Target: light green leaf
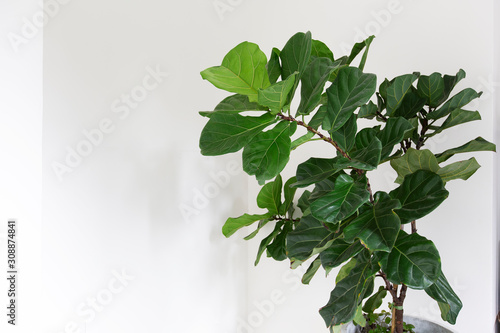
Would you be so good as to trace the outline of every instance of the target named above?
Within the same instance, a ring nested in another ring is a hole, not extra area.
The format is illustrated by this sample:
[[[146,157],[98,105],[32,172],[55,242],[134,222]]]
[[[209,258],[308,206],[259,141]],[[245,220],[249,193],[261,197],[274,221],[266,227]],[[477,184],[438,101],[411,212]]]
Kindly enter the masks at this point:
[[[435,107],[439,105],[441,100],[444,95],[445,87],[445,82],[440,73],[435,72],[429,76],[424,75],[420,76],[418,81],[417,88],[419,94],[426,99],[426,104],[431,107]]]
[[[399,285],[404,284],[411,288],[419,290],[428,288],[437,281],[441,272],[441,263],[439,254],[434,244],[429,240],[416,233],[410,235],[401,230],[395,245],[390,253],[382,252],[378,252],[382,269],[386,274],[389,281]]]
[[[222,101],[215,107],[214,111],[203,111],[199,112],[202,116],[210,118],[214,114],[218,112],[234,113],[238,113],[246,111],[266,111],[267,108],[256,103],[250,102],[249,101],[247,96],[239,94],[229,96]]]
[[[235,218],[228,218],[224,225],[222,229],[224,236],[228,237],[235,233],[238,230],[242,228],[250,225],[257,221],[266,219],[270,218],[273,214],[267,213],[265,214],[257,214],[253,215],[245,214],[239,217]]]
[[[335,282],[337,284],[343,279],[347,277],[352,269],[356,266],[358,260],[354,256],[349,262],[342,266],[338,273],[336,277]],[[324,268],[329,271],[330,270],[331,270],[328,265],[327,267]]]
[[[363,314],[362,307],[361,303],[357,308],[356,313],[353,319],[353,323],[361,327],[365,327],[367,324],[367,322]]]
[[[275,115],[279,113],[285,105],[287,103],[289,95],[295,84],[296,74],[291,74],[286,80],[275,83],[265,89],[259,89],[258,94],[258,104],[269,107],[271,110],[271,114]]]
[[[427,170],[432,172],[437,173],[440,168],[438,164],[437,160],[430,150],[425,149],[421,150],[417,150],[413,148],[409,148],[406,153],[406,154],[401,157],[391,160],[390,163],[394,170],[397,172],[398,176],[395,182],[401,184],[405,176],[412,173],[416,172],[418,170]]]
[[[423,217],[430,213],[436,208],[448,197],[449,193],[444,187],[443,181],[440,176],[433,172],[425,170],[419,170],[414,173],[406,175],[402,184],[397,188],[389,193],[391,197],[400,201],[402,205],[401,209],[394,210],[401,220],[402,223],[407,223]]]
[[[438,305],[440,309],[442,319],[454,325],[456,323],[456,319],[462,307],[462,303],[458,296],[453,290],[443,273],[441,272],[437,281],[432,285],[425,289],[426,293],[431,297],[438,302]]]
[[[276,48],[273,48],[271,54],[269,61],[266,66],[269,78],[271,84],[276,83],[279,77],[281,76],[282,72],[279,58],[280,52],[280,50]]]
[[[406,74],[401,76],[396,77],[393,81],[387,88],[387,112],[390,117],[393,113],[400,107],[405,96],[412,86],[412,84],[419,76],[415,74]]]
[[[305,143],[310,141],[314,136],[315,135],[313,132],[309,132],[309,130],[307,133],[296,139],[291,143],[291,150],[294,150],[301,145]]]
[[[480,167],[480,166],[474,157],[473,157],[468,160],[461,161],[450,164],[440,169],[437,173],[442,179],[445,182],[456,179],[461,179],[466,180],[476,172]]]
[[[462,124],[468,122],[477,120],[481,120],[481,117],[478,111],[468,111],[460,109],[456,109],[450,113],[450,114],[441,126],[433,132],[425,136],[431,137],[436,134],[440,133],[444,130],[454,126]]]
[[[290,154],[291,142],[290,137],[296,128],[296,124],[283,121],[271,130],[258,134],[244,147],[243,154],[243,170],[250,175],[255,175],[258,181],[265,181],[273,178],[281,172],[288,162]]]
[[[461,146],[455,148],[449,149],[441,153],[435,155],[437,159],[438,163],[444,162],[456,154],[460,153],[464,153],[480,151],[496,151],[496,147],[495,144],[489,142],[481,137],[477,137],[476,139],[472,140],[465,144]]]
[[[327,112],[323,122],[323,129],[333,132],[340,128],[351,116],[356,109],[370,100],[371,96],[375,93],[376,85],[376,75],[363,73],[360,69],[353,67],[344,67],[339,70],[337,77],[330,87],[326,90],[328,99]]]
[[[466,88],[451,98],[444,104],[438,109],[428,114],[427,117],[429,119],[438,119],[446,116],[456,109],[459,109],[471,102],[473,100],[481,96],[482,92],[477,92],[471,88]]]
[[[267,59],[264,53],[259,49],[258,45],[248,42],[243,42],[238,45],[229,52],[224,58],[221,66],[217,66],[209,68],[201,72],[202,78],[207,80],[218,88],[231,92],[245,95],[249,97],[250,102],[257,102],[258,89],[263,88],[267,88],[270,84],[268,74],[266,69]]]
[[[312,202],[310,206],[312,215],[318,219],[330,223],[336,223],[350,216],[356,212],[358,208],[369,200],[370,195],[366,187],[366,183],[354,181],[354,179],[347,175],[339,175],[335,181],[335,185],[334,190]]]
[[[308,285],[318,270],[321,265],[321,261],[319,255],[318,255],[315,260],[311,263],[306,272],[303,276],[302,279],[302,283]]]
[[[269,213],[274,215],[278,215],[280,211],[281,203],[282,179],[280,175],[276,175],[275,181],[265,184],[260,191],[257,197],[257,206],[264,209],[268,209]]]
[[[201,154],[208,156],[221,155],[238,151],[246,145],[254,137],[268,126],[276,122],[276,118],[269,114],[265,114],[259,117],[242,116],[238,114],[234,114],[223,111],[219,111],[211,115],[210,119],[201,132],[200,143]]]

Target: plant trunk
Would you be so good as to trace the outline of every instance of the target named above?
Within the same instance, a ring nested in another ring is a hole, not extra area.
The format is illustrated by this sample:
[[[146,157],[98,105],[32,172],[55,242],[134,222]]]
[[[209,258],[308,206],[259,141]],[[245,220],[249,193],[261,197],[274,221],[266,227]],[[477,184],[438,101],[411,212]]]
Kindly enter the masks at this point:
[[[403,314],[404,310],[401,310],[395,309],[394,313],[395,319],[395,332],[398,333],[403,333]]]

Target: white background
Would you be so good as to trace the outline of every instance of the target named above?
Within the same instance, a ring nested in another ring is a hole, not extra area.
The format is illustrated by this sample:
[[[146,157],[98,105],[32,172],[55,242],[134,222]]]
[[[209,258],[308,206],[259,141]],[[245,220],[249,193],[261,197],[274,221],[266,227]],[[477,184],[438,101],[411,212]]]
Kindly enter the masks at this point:
[[[201,79],[199,71],[220,63],[227,51],[245,39],[257,43],[268,56],[273,45],[280,49],[294,32],[311,30],[313,37],[329,44],[337,57],[364,35],[376,34],[365,70],[377,74],[379,80],[414,71],[455,74],[462,67],[468,74],[456,90],[468,87],[484,91],[483,97],[473,107],[481,111],[483,120],[449,132],[428,145],[437,152],[460,145],[478,136],[494,141],[498,122],[494,96],[498,94],[495,57],[494,1],[299,1],[197,0],[188,2],[61,0],[48,16],[44,30],[27,28],[42,10],[37,1],[1,2],[0,9],[2,38],[0,147],[2,152],[1,175],[0,248],[5,249],[5,220],[16,217],[19,224],[20,267],[19,326],[9,328],[3,314],[0,326],[8,332],[242,332],[327,332],[317,310],[327,302],[334,276],[325,279],[320,272],[309,286],[298,285],[299,273],[289,270],[286,262],[276,263],[264,258],[257,267],[253,267],[258,240],[243,242],[246,230],[226,240],[219,230],[226,217],[258,211],[253,198],[258,188],[255,181],[233,167],[240,164],[239,153],[217,158],[200,157],[197,140],[205,122],[196,112],[213,108],[226,94]],[[494,198],[496,177],[493,153],[477,153],[477,158],[482,167],[468,182],[457,180],[448,185],[451,195],[432,215],[419,222],[419,232],[435,242],[441,254],[444,271],[465,305],[454,328],[455,332],[492,332],[495,313],[496,207]],[[410,292],[405,311],[440,323],[438,307],[422,292]],[[66,163],[68,156],[89,140],[84,133],[94,133],[94,143],[88,153],[58,178],[53,165]],[[374,189],[389,190],[394,186],[388,168],[370,176]],[[151,91],[125,114],[123,96],[140,90],[146,81]],[[4,278],[0,284],[0,305],[6,301]],[[95,134],[101,123],[108,122],[109,133]],[[309,151],[301,149],[291,162],[303,160]],[[148,78],[151,71],[162,73],[157,82]],[[13,33],[25,39],[19,44],[12,43]],[[292,165],[284,172],[290,175],[294,169]]]

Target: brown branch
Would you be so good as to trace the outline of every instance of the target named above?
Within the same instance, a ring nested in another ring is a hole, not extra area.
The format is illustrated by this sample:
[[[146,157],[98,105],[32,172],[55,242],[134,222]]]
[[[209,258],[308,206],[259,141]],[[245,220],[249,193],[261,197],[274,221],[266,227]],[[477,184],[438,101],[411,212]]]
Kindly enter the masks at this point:
[[[386,116],[384,116],[381,112],[377,110],[376,113],[384,122],[388,122],[386,121],[388,120]]]
[[[411,222],[411,230],[412,234],[417,232],[416,223],[415,219],[414,221]]]

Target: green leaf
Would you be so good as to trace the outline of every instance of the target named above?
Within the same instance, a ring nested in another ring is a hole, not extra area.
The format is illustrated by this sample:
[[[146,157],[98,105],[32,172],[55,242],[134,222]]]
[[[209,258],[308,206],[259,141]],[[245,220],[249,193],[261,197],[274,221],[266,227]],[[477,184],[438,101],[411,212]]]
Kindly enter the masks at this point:
[[[363,306],[359,305],[356,311],[355,317],[353,319],[353,323],[361,327],[365,327],[367,324],[367,322],[363,314],[362,307]]]
[[[288,233],[287,242],[288,258],[296,260],[306,260],[313,255],[321,252],[336,238],[340,237],[340,233],[337,233],[327,228],[323,223],[316,219],[311,215],[307,215],[302,218],[294,231]]]
[[[250,102],[257,102],[258,89],[263,88],[267,88],[270,84],[268,74],[266,69],[267,59],[265,55],[256,44],[248,42],[243,42],[238,45],[229,52],[224,58],[221,66],[217,66],[209,68],[201,72],[202,78],[207,80],[218,88],[231,92],[245,95],[249,97]]]
[[[441,270],[441,264],[439,254],[434,244],[429,240],[416,233],[410,235],[401,230],[395,245],[390,253],[382,252],[377,252],[383,270],[386,274],[389,281],[398,285],[405,284],[411,288],[419,290],[428,288],[438,280]]]
[[[348,121],[341,127],[336,131],[330,134],[333,141],[335,141],[338,145],[343,151],[348,153],[354,147],[355,143],[355,138],[357,130],[357,118],[356,114],[352,114]]]
[[[369,146],[372,142],[378,135],[381,126],[380,125],[372,128],[365,128],[359,131],[356,136],[355,140],[355,144],[356,150],[361,150]]]
[[[276,118],[269,114],[265,114],[259,117],[242,116],[238,114],[233,114],[222,111],[220,111],[211,115],[210,119],[201,132],[200,143],[201,154],[208,156],[221,155],[238,151],[246,145],[254,137],[268,126],[276,122]]]
[[[395,242],[401,225],[399,216],[393,211],[401,207],[400,202],[396,199],[392,199],[385,193],[378,192],[375,197],[375,204],[352,221],[344,230],[344,237],[347,242],[351,242],[358,238],[372,251],[382,251],[389,252],[393,247]]]
[[[291,74],[286,80],[275,83],[265,89],[259,89],[258,94],[258,104],[269,107],[271,110],[271,114],[275,115],[279,113],[285,105],[287,103],[289,95],[295,84],[296,74]]]
[[[301,210],[304,216],[305,214],[305,212],[310,209],[309,208],[310,203],[309,202],[309,198],[311,194],[311,192],[307,190],[305,190],[301,195],[298,200],[297,205]]]
[[[347,64],[351,64],[351,63],[362,50],[366,47],[366,49],[360,62],[360,63],[359,67],[362,71],[365,64],[368,50],[371,43],[375,37],[376,36],[369,36],[368,38],[361,42],[356,43],[353,47],[347,61]]]
[[[443,76],[445,88],[444,89],[444,94],[440,101],[438,102],[438,106],[439,105],[446,101],[448,98],[451,92],[459,81],[466,77],[466,72],[461,69],[460,69],[455,76],[445,75]]]
[[[397,183],[401,184],[405,176],[412,173],[416,172],[418,170],[427,170],[432,172],[437,173],[440,168],[438,164],[437,160],[430,150],[425,149],[421,150],[417,150],[413,148],[409,148],[406,153],[406,154],[399,158],[393,159],[389,162],[398,175],[396,182]]]
[[[448,197],[449,193],[444,187],[443,181],[440,176],[433,172],[425,170],[419,170],[414,173],[406,175],[402,184],[397,188],[389,193],[392,198],[398,199],[403,206],[395,211],[403,223],[407,223],[423,217],[430,213],[436,208]]]
[[[327,105],[321,105],[318,109],[314,114],[310,122],[309,121],[309,126],[317,130],[319,127],[320,126],[322,125],[327,113]],[[326,94],[327,93],[323,94],[326,95]]]
[[[301,79],[300,78],[309,62],[309,60],[311,53],[311,47],[312,41],[310,32],[305,33],[299,32],[290,38],[281,51],[280,55],[282,66],[282,79],[284,80],[295,72],[299,72],[297,79]]]
[[[302,115],[307,115],[319,105],[325,84],[327,82],[330,75],[333,71],[339,67],[338,63],[333,63],[330,59],[321,57],[322,58],[315,58],[305,69],[301,79],[301,100],[296,113]]]
[[[481,96],[482,92],[477,92],[471,88],[466,88],[451,98],[444,104],[438,109],[432,112],[427,115],[427,119],[438,119],[446,116],[456,109],[459,109],[466,105],[473,100]]]
[[[426,105],[429,105],[431,107],[436,107],[441,103],[439,103],[444,95],[445,89],[445,82],[440,73],[435,72],[429,76],[424,75],[420,76],[418,81],[417,88],[419,94],[426,99]]]
[[[441,153],[435,155],[438,163],[444,162],[456,154],[460,153],[464,153],[480,151],[496,151],[496,147],[495,144],[489,142],[481,137],[477,137],[476,139],[472,140],[465,144],[461,146],[455,148],[449,149]]]
[[[431,137],[436,134],[440,133],[444,130],[454,126],[462,124],[468,122],[477,120],[481,120],[481,117],[478,111],[468,111],[460,109],[455,109],[457,110],[452,111],[445,121],[444,121],[442,125],[432,133],[425,136]]]
[[[410,119],[416,116],[418,112],[422,110],[426,102],[426,99],[419,96],[415,88],[411,87],[404,97],[402,102],[392,115],[393,117],[397,117],[401,116],[407,119]]]
[[[371,96],[375,93],[376,85],[376,75],[363,73],[360,69],[353,67],[344,67],[339,70],[337,77],[330,87],[326,90],[328,99],[327,112],[323,124],[323,129],[333,132],[339,129],[351,116],[356,109],[370,100]]]
[[[257,197],[257,206],[264,209],[268,209],[269,213],[277,216],[280,212],[281,202],[282,180],[281,176],[277,175],[274,182],[270,182],[263,186],[259,193]]]
[[[267,111],[267,108],[256,103],[250,102],[249,101],[247,96],[239,94],[229,96],[222,101],[215,107],[214,111],[199,111],[200,115],[210,118],[214,114],[218,112],[223,113],[223,112],[230,113],[238,113],[246,111]]]
[[[326,305],[320,309],[320,314],[328,327],[346,323],[354,319],[358,307],[363,299],[373,287],[373,282],[374,276],[378,269],[378,267],[369,261],[358,261],[355,267],[350,271],[348,276],[337,283],[330,295],[330,299]]]
[[[266,249],[269,244],[274,240],[281,231],[284,224],[285,223],[281,221],[276,223],[274,230],[266,237],[262,240],[259,246],[259,247],[256,260],[254,264],[256,266],[257,266],[259,262],[262,255]]]
[[[357,115],[358,118],[362,118],[373,119],[377,114],[378,109],[376,105],[371,101],[369,101],[368,104],[362,105]]]
[[[357,150],[351,153],[351,158],[352,158],[351,162],[358,162],[358,165],[353,165],[353,167],[364,170],[372,170],[376,169],[380,162],[381,158],[382,144],[380,140],[375,136],[368,146],[367,146],[362,149]],[[359,163],[363,164],[365,165],[359,165]]]
[[[334,241],[327,249],[320,253],[321,262],[322,266],[326,269],[331,269],[339,266],[350,259],[355,256],[363,250],[364,246],[358,241],[351,243],[349,243],[344,240],[340,238]]]
[[[269,61],[266,66],[269,78],[271,84],[276,83],[279,77],[281,76],[282,72],[279,58],[280,52],[280,50],[276,48],[273,48],[271,54]]]
[[[291,146],[291,141],[290,137],[296,129],[296,124],[283,121],[271,130],[258,134],[244,147],[243,154],[243,170],[250,175],[255,175],[258,181],[265,181],[273,178],[281,172],[286,165],[289,159]]]
[[[308,285],[318,270],[321,265],[321,261],[319,256],[317,256],[315,260],[311,263],[306,272],[303,276],[302,279],[302,283]]]
[[[387,294],[387,290],[384,286],[380,286],[377,292],[368,299],[365,303],[362,309],[365,312],[369,314],[372,313],[382,305],[383,301]]]
[[[292,178],[288,179],[284,186],[284,196],[285,200],[282,206],[281,205],[280,213],[281,215],[285,215],[293,205],[292,206],[293,201],[297,188],[293,187],[291,187],[292,184],[296,182],[296,177],[290,177]]]
[[[315,134],[313,132],[309,132],[309,130],[307,133],[296,139],[291,143],[291,150],[293,150],[305,143],[310,141],[313,138]]]
[[[456,179],[460,179],[467,180],[471,176],[478,170],[480,166],[474,157],[470,158],[472,159],[457,162],[447,165],[440,169],[437,173],[442,179],[445,182]]]
[[[366,187],[366,183],[356,182],[349,175],[340,175],[336,180],[334,190],[323,196],[311,203],[311,212],[314,217],[322,221],[330,223],[336,223],[350,216],[358,210],[358,208],[369,200],[370,195]]]
[[[393,150],[395,144],[399,144],[406,136],[408,132],[413,130],[414,128],[412,124],[409,121],[402,117],[398,117],[396,118],[390,118],[388,119],[384,128],[378,135],[382,145],[381,159],[384,159],[390,155]]]
[[[387,111],[389,116],[393,115],[393,114],[400,106],[405,96],[410,90],[414,81],[419,77],[415,74],[406,74],[401,76],[396,77],[393,81],[387,88]]]
[[[321,41],[312,39],[311,50],[311,56],[314,57],[322,57],[330,59],[333,63],[334,59],[334,56],[332,52],[328,47],[327,45],[322,42]]]
[[[336,278],[335,282],[336,284],[343,279],[347,277],[352,269],[356,266],[357,262],[356,256],[349,261],[349,262],[342,266],[337,275]],[[328,267],[324,269],[328,269]]]
[[[286,237],[291,229],[291,223],[285,223],[282,230],[266,248],[269,256],[273,258],[274,260],[278,261],[282,261],[287,259],[286,250]]]
[[[235,233],[238,230],[242,228],[250,225],[257,221],[266,219],[270,218],[273,214],[267,213],[265,214],[257,214],[253,215],[245,214],[239,217],[235,218],[228,218],[224,225],[222,229],[224,236],[228,237]]]
[[[453,290],[443,273],[441,272],[437,281],[432,285],[425,289],[426,293],[431,297],[438,302],[438,305],[440,309],[442,319],[454,325],[456,323],[456,319],[462,307],[462,302]]]
[[[263,220],[260,220],[257,226],[257,229],[247,236],[243,238],[245,239],[243,240],[249,240],[254,238],[265,225],[267,225],[267,223],[273,220],[272,215],[271,217]]]

